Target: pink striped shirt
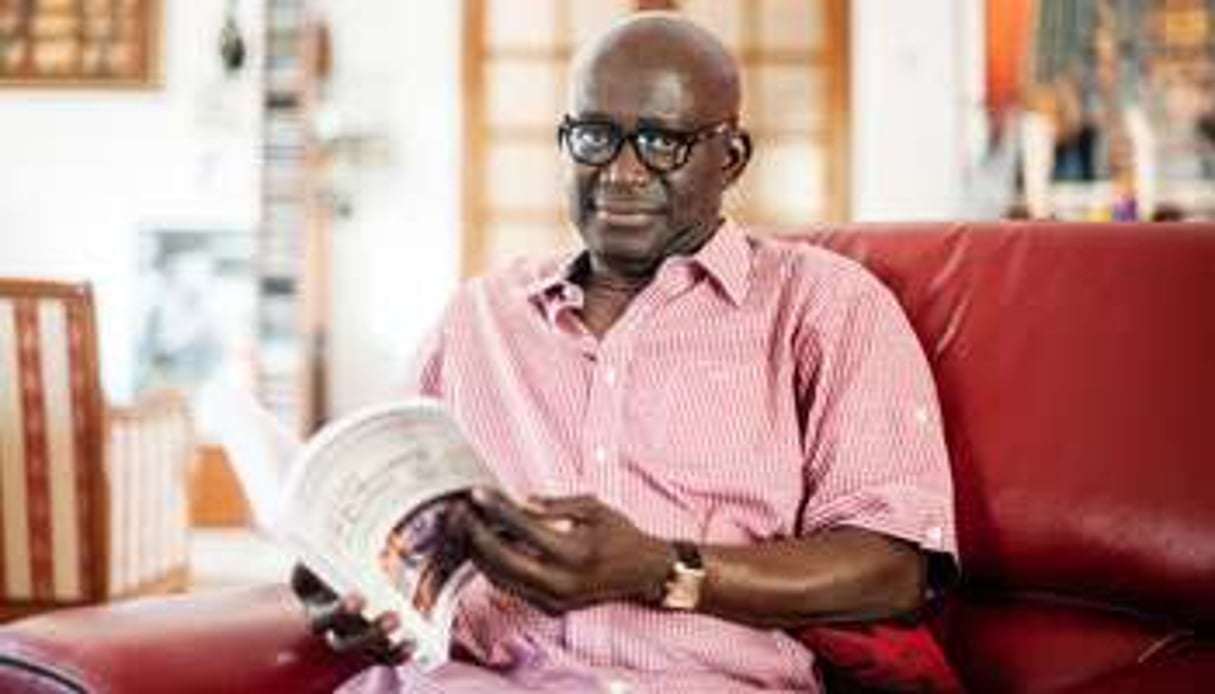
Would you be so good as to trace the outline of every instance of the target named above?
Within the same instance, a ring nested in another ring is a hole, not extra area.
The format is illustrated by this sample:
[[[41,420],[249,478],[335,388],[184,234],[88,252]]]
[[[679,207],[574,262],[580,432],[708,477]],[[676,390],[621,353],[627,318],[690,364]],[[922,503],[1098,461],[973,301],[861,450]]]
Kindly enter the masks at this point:
[[[657,536],[723,544],[748,544],[812,533],[843,525],[864,527],[909,540],[931,550],[955,553],[951,485],[933,381],[920,348],[895,298],[859,265],[821,249],[750,238],[728,222],[695,256],[670,258],[601,341],[578,320],[583,291],[568,280],[575,257],[520,264],[468,284],[457,294],[420,365],[416,387],[445,401],[510,491],[519,495],[593,494],[628,515],[640,528]],[[479,667],[456,662],[424,678],[407,669],[367,673],[361,683],[373,687],[392,684],[411,690],[653,691],[818,690],[813,654],[785,632],[753,628],[702,615],[664,612],[629,604],[608,604],[552,618],[478,580],[468,587],[457,618],[455,639]]]

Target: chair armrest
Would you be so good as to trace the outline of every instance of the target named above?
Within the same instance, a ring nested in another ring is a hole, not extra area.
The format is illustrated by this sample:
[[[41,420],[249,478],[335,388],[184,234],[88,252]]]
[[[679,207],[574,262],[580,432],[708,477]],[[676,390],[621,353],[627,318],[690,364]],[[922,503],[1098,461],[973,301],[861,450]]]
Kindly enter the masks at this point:
[[[108,408],[107,413],[107,444],[106,467],[108,510],[106,597],[111,598],[182,589],[186,585],[189,521],[187,495],[188,476],[195,454],[194,430],[187,398],[179,391],[161,390],[143,396],[130,406]]]
[[[55,612],[0,627],[0,691],[173,692],[177,693],[244,692],[330,692],[341,682],[371,663],[361,656],[339,656],[308,631],[303,613],[287,586],[272,585],[171,597],[157,597]]]

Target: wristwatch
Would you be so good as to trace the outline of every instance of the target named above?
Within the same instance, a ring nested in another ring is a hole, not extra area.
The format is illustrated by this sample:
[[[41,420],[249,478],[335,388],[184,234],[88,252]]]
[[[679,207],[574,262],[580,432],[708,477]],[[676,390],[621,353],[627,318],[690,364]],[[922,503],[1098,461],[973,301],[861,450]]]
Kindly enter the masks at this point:
[[[700,602],[702,586],[706,576],[706,570],[700,552],[695,544],[681,540],[671,542],[676,558],[665,586],[665,593],[661,603],[663,607],[671,610],[690,611],[695,609]]]

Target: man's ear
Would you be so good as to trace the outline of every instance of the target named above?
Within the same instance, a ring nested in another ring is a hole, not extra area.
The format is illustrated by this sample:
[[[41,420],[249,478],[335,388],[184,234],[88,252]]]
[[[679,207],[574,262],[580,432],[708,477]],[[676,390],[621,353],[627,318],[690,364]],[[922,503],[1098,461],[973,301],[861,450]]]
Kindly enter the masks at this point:
[[[723,169],[726,173],[726,182],[729,186],[740,176],[745,169],[752,155],[752,142],[750,134],[746,130],[738,129],[730,137],[727,143],[727,157]]]

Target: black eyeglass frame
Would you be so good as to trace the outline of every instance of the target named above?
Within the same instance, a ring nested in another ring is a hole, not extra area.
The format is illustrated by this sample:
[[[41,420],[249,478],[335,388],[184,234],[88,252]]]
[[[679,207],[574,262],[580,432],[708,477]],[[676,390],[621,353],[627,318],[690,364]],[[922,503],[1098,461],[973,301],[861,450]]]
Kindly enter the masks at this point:
[[[690,158],[693,148],[699,143],[735,129],[737,124],[734,118],[712,123],[690,131],[683,131],[650,125],[641,125],[628,132],[614,121],[598,118],[578,119],[566,114],[557,129],[557,146],[566,151],[575,162],[587,166],[601,168],[616,160],[625,142],[629,142],[638,160],[648,170],[659,175],[668,174],[683,167]],[[609,155],[602,161],[593,161],[580,158],[568,141],[574,128],[582,125],[594,125],[608,128],[614,142]],[[673,164],[668,167],[656,166],[648,158],[638,139],[648,134],[657,134],[677,142]]]

